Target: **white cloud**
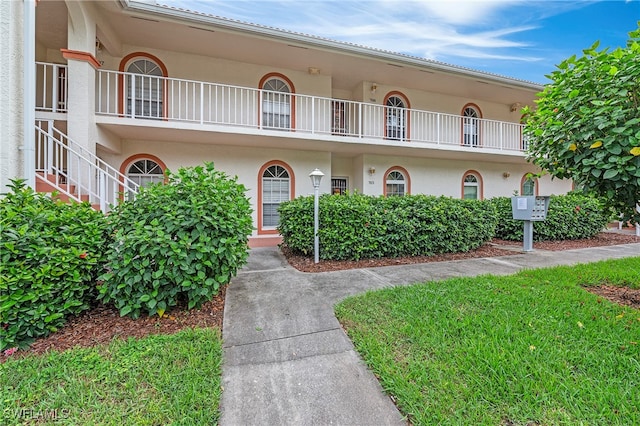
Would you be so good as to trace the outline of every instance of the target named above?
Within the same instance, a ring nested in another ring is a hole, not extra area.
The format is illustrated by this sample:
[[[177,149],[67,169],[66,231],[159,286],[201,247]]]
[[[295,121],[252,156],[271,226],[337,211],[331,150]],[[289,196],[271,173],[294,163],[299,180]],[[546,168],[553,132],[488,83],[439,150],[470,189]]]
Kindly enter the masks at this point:
[[[534,51],[536,40],[526,41],[526,34],[538,28],[540,19],[567,11],[589,2],[502,0],[264,0],[260,1],[242,0],[211,0],[207,1],[185,0],[158,0],[159,2],[216,15],[361,45],[451,63],[465,63],[470,59],[483,59],[527,63],[541,60],[539,53]]]
[[[484,0],[480,1],[466,0],[452,0],[444,1],[422,0],[423,1],[408,2],[408,4],[423,8],[428,14],[441,22],[454,25],[476,25],[481,22],[484,22],[491,18],[497,13],[506,8],[522,2],[521,0]]]

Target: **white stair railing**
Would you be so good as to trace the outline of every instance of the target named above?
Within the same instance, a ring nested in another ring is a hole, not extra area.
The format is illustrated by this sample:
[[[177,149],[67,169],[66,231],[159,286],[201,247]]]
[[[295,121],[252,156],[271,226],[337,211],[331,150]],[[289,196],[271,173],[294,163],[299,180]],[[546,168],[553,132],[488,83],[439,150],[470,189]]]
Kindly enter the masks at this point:
[[[87,201],[105,213],[123,200],[135,197],[139,190],[139,185],[92,153],[83,148],[54,126],[52,121],[43,121],[36,121],[35,127],[36,133],[36,178],[52,186],[59,192],[76,201]]]

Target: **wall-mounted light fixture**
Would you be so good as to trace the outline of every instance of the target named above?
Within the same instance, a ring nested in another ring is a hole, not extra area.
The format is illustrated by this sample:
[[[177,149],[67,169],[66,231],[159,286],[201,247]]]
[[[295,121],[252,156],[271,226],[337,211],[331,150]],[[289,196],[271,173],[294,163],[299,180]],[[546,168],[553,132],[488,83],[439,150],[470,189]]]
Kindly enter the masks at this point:
[[[374,175],[376,171],[375,167],[370,167],[368,170],[369,175]]]
[[[95,49],[97,53],[102,51],[103,47],[103,46],[99,39],[97,38],[96,37],[95,44]]]
[[[515,112],[518,111],[522,108],[522,104],[520,102],[516,102],[516,103],[511,104],[510,109],[511,112]]]
[[[320,69],[315,67],[308,67],[308,73],[311,75],[319,75],[320,73]]]
[[[510,173],[508,172],[503,172],[502,176],[506,179],[510,177]]]
[[[375,94],[377,90],[378,87],[376,83],[372,83],[370,90],[372,94]]]

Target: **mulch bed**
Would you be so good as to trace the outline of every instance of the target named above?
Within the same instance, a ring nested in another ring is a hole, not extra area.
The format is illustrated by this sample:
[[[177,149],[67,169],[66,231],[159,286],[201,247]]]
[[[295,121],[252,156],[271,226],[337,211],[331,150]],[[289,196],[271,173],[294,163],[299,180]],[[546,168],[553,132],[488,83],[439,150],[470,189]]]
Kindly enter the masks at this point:
[[[355,261],[344,261],[322,260],[317,264],[313,262],[313,257],[297,255],[284,245],[281,249],[290,265],[303,272],[327,272],[346,269],[363,268],[433,262],[513,255],[515,251],[522,251],[523,246],[521,242],[494,239],[475,250],[464,253],[450,253],[431,256],[419,256],[388,258],[366,259]],[[603,232],[592,238],[575,240],[535,242],[533,246],[534,250],[541,250],[558,251],[591,247],[606,246],[640,242],[640,238],[632,235],[607,232]]]
[[[107,344],[116,338],[140,338],[154,334],[170,334],[175,333],[185,328],[211,327],[222,328],[226,287],[224,285],[216,297],[202,305],[200,309],[188,310],[184,309],[175,309],[167,313],[161,318],[156,315],[152,317],[145,316],[135,319],[127,317],[121,317],[116,309],[110,306],[100,305],[77,316],[70,319],[62,329],[46,337],[36,340],[27,351],[20,351],[12,355],[13,358],[30,354],[42,354],[51,350],[62,351],[76,347],[89,347],[101,344]],[[0,354],[0,363],[7,359]]]
[[[101,305],[69,320],[61,330],[33,343],[29,350],[16,352],[12,357],[19,357],[29,354],[41,354],[52,350],[61,351],[75,347],[88,347],[100,344],[106,344],[115,338],[139,338],[152,334],[170,334],[189,327],[213,327],[222,329],[226,286],[212,301],[203,304],[200,309],[188,311],[184,309],[175,309],[160,318],[156,316],[134,319],[123,317],[112,307]],[[347,269],[446,261],[512,255],[522,244],[500,240],[493,240],[476,250],[466,253],[453,253],[426,257],[422,256],[397,258],[369,259],[357,261],[322,261],[315,265],[312,258],[295,255],[284,246],[282,250],[289,263],[298,270],[305,272],[323,272]],[[630,235],[603,232],[595,237],[583,240],[542,242],[534,244],[534,249],[554,251],[640,242],[640,238]],[[618,303],[640,309],[640,290],[608,286],[599,286],[587,290]],[[0,363],[8,358],[0,355]]]

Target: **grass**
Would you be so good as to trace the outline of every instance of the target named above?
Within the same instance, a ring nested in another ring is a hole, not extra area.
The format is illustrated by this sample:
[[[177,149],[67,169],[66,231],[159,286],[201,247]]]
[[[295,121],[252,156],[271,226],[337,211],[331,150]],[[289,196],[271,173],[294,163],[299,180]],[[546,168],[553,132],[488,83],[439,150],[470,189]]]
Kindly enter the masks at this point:
[[[614,304],[584,290],[582,286],[609,285],[640,286],[640,257],[577,266],[523,271],[515,275],[503,277],[489,276],[455,279],[383,290],[347,299],[336,307],[336,313],[363,358],[379,378],[384,389],[394,397],[399,408],[414,425],[559,425],[563,424],[614,425],[640,424],[640,311]]]
[[[220,384],[222,353],[220,332],[216,329],[187,329],[172,335],[153,335],[142,339],[114,340],[110,345],[56,352],[8,361],[0,365],[0,425],[24,424],[113,425],[174,425],[216,424],[219,417]]]

